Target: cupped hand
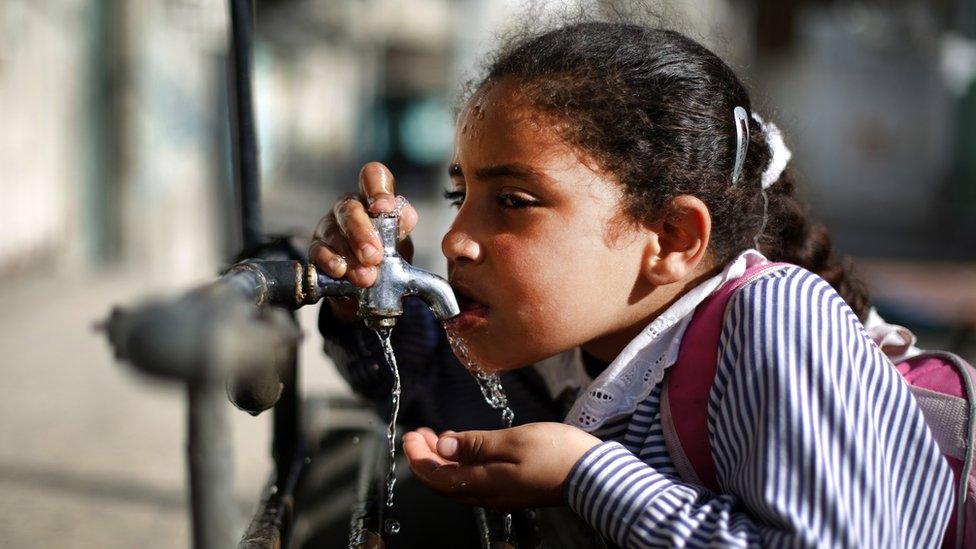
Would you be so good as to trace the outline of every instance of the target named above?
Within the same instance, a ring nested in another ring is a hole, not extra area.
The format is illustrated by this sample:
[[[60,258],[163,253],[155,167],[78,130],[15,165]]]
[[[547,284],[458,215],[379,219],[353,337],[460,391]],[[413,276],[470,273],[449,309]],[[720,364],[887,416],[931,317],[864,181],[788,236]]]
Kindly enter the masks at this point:
[[[403,447],[411,469],[419,480],[436,492],[463,503],[504,510],[523,507],[539,507],[565,504],[562,494],[563,486],[573,467],[587,451],[600,443],[600,439],[569,425],[548,422],[528,424],[512,428],[493,431],[444,432],[439,436],[426,427],[406,433],[403,438]]]
[[[370,215],[399,210],[399,238],[402,243],[401,254],[409,260],[413,249],[406,237],[417,223],[418,215],[415,209],[401,197],[395,195],[394,178],[389,169],[379,162],[370,162],[363,167],[359,176],[359,194],[347,194],[338,199],[327,214],[320,220],[313,234],[313,240],[308,252],[309,260],[319,269],[332,278],[345,278],[355,285],[366,288],[376,281],[377,267],[383,257],[381,241],[370,219]]]

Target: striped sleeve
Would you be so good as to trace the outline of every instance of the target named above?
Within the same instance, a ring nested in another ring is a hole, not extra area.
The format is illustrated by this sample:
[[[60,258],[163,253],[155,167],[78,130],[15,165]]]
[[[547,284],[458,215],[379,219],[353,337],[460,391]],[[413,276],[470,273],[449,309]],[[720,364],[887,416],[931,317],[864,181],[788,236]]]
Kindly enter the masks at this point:
[[[793,268],[778,271],[743,288],[730,302],[723,329],[717,375],[709,403],[709,430],[722,495],[663,476],[614,442],[601,444],[581,459],[566,485],[569,504],[600,531],[624,547],[672,546],[743,546],[938,547],[952,507],[951,475],[906,385],[865,333],[853,312],[827,283],[809,271]]]

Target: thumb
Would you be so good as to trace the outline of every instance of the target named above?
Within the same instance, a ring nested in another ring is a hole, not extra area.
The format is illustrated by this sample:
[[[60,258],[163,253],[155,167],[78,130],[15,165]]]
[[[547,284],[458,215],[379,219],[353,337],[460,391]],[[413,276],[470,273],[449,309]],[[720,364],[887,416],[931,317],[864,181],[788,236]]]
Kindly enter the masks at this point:
[[[503,458],[502,454],[504,448],[502,431],[470,431],[458,433],[448,431],[440,436],[436,446],[437,452],[441,457],[462,463],[474,463],[490,461],[496,461]]]

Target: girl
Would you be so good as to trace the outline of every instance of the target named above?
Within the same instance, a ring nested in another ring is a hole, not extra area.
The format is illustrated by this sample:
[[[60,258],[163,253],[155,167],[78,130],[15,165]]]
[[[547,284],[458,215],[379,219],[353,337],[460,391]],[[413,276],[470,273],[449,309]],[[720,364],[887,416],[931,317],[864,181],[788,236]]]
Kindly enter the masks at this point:
[[[775,127],[754,114],[745,89],[727,65],[705,48],[680,34],[628,24],[582,23],[522,39],[500,53],[459,114],[449,196],[459,211],[441,246],[463,311],[450,328],[465,343],[467,359],[490,371],[512,370],[535,364],[552,398],[572,398],[564,423],[541,422],[495,431],[435,432],[425,428],[406,434],[403,447],[415,475],[431,488],[460,502],[503,508],[568,504],[587,522],[621,547],[722,545],[918,547],[939,545],[952,507],[951,474],[907,388],[859,322],[868,304],[842,268],[833,261],[825,234],[809,226],[793,196],[794,181],[784,168],[789,155]],[[734,294],[726,310],[706,419],[720,493],[680,480],[662,435],[660,401],[662,384],[695,308],[719,288],[766,258],[800,265],[769,271]],[[361,172],[361,197],[342,198],[320,226],[309,257],[327,273],[365,287],[373,283],[381,253],[367,215],[396,207],[391,173],[372,163]],[[401,208],[404,236],[418,220],[410,205]],[[331,314],[349,315],[338,305]]]

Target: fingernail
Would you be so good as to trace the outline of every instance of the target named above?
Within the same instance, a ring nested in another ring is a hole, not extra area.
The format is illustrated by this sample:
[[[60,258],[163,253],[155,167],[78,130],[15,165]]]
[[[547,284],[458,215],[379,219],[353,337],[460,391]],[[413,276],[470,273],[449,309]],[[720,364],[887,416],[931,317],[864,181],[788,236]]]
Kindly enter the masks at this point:
[[[451,458],[457,454],[458,446],[458,442],[456,438],[451,437],[447,437],[440,440],[437,445],[438,452],[442,457]]]
[[[388,211],[394,209],[395,205],[393,201],[386,197],[381,197],[383,198],[373,199],[371,197],[369,204],[371,211]]]
[[[368,276],[372,269],[367,267],[359,267],[355,269],[356,275],[361,279],[366,278],[364,277]]]
[[[339,270],[345,263],[344,259],[338,256],[336,256],[329,260],[327,265],[331,272],[335,272]]]
[[[377,249],[373,245],[369,244],[364,244],[360,249],[362,259],[364,260],[372,258],[377,252]]]

